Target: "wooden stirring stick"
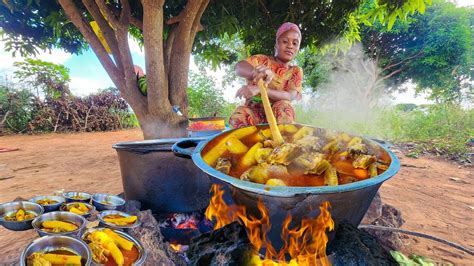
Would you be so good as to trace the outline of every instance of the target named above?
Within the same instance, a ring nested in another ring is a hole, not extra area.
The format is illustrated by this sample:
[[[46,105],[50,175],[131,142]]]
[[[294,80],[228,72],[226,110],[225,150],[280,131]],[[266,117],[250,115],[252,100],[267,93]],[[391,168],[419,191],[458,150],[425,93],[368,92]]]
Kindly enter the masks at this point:
[[[268,121],[271,132],[273,139],[273,140],[277,145],[281,145],[284,141],[279,129],[274,115],[271,107],[267,92],[267,88],[262,79],[261,78],[258,82],[258,86],[260,90],[261,97],[267,121]]]

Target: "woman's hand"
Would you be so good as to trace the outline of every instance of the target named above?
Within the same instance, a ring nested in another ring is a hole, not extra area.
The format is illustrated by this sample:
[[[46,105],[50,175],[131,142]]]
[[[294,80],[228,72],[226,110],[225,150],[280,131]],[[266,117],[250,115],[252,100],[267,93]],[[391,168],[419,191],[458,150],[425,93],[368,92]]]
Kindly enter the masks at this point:
[[[242,87],[237,91],[236,96],[236,97],[240,97],[243,98],[248,99],[256,95],[260,92],[258,87],[254,85],[247,85]]]
[[[257,65],[252,72],[252,80],[256,83],[259,81],[257,80],[263,79],[264,83],[267,85],[270,83],[273,78],[274,73],[273,72],[270,68],[263,65]]]

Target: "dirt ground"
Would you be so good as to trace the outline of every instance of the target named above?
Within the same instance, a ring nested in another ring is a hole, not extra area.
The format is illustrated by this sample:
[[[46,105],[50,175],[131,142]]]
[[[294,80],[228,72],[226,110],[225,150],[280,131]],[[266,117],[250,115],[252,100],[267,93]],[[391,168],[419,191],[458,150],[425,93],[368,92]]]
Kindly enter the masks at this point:
[[[0,147],[17,147],[18,151],[0,153],[0,202],[8,202],[19,196],[29,198],[38,195],[50,195],[56,191],[67,190],[94,192],[117,193],[123,192],[116,152],[110,147],[117,142],[142,139],[141,132],[137,130],[122,131],[102,133],[54,134],[35,136],[0,136]],[[382,200],[401,210],[405,223],[402,228],[429,234],[457,243],[474,250],[474,167],[459,166],[455,163],[435,158],[426,157],[415,159],[405,157],[398,152],[402,165],[400,172],[381,187]],[[425,239],[411,237],[406,240],[405,254],[413,253],[460,265],[474,264],[474,257],[445,245]],[[36,233],[32,230],[21,232],[13,232],[0,227],[0,265],[11,265],[18,261],[19,254],[31,240],[37,237]]]

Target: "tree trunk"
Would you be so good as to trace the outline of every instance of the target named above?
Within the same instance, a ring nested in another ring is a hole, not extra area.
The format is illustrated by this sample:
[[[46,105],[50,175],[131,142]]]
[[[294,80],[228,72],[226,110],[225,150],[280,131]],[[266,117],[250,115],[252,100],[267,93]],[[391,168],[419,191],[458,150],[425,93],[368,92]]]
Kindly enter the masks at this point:
[[[103,45],[93,31],[89,23],[88,17],[82,12],[78,2],[63,0],[58,1],[71,21],[76,26],[87,41],[125,100],[129,103],[136,115],[141,127],[145,139],[152,139],[185,136],[187,123],[187,90],[189,61],[196,32],[202,29],[200,19],[210,0],[189,0],[179,15],[172,18],[166,23],[173,24],[173,33],[171,39],[163,41],[164,0],[142,0],[143,10],[143,21],[139,21],[132,16],[128,0],[120,1],[121,9],[115,7],[104,0],[82,0],[83,5],[98,24],[112,52],[113,60],[107,53]],[[140,94],[133,67],[133,63],[128,42],[128,31],[130,24],[136,25],[143,30],[148,91],[147,97]],[[178,116],[171,108],[177,104],[185,116]]]
[[[187,130],[186,132],[187,121],[184,119],[180,121],[172,121],[164,119],[160,119],[160,118],[154,115],[146,114],[148,115],[140,116],[139,119],[140,125],[142,130],[144,139],[172,138],[179,137],[186,137]]]

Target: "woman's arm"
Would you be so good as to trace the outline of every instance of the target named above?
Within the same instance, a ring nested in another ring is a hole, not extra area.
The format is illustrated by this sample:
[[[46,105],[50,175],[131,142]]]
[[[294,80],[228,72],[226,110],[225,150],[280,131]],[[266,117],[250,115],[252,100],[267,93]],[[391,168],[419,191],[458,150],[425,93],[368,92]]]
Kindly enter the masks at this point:
[[[285,100],[289,101],[298,100],[301,98],[299,94],[296,90],[288,91],[281,91],[270,89],[268,89],[267,92],[270,99],[274,101]]]
[[[289,91],[280,91],[271,89],[267,89],[267,92],[270,99],[274,101],[285,100],[289,101],[296,100],[300,100],[301,98],[300,94],[295,90]],[[258,86],[254,85],[246,85],[238,90],[236,94],[236,97],[242,97],[246,99],[248,99],[260,93]]]
[[[254,78],[254,68],[251,64],[244,60],[238,62],[235,67],[236,74],[241,77],[245,78],[248,80],[253,80]]]
[[[235,69],[238,76],[245,78],[250,81],[254,81],[255,82],[260,79],[263,79],[266,84],[270,83],[272,79],[274,74],[270,68],[264,65],[258,65],[255,67],[246,61],[244,60],[236,64]]]

